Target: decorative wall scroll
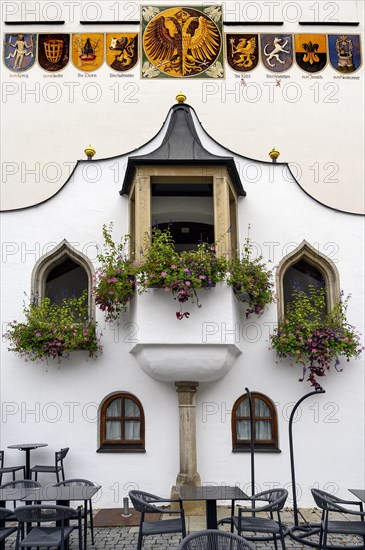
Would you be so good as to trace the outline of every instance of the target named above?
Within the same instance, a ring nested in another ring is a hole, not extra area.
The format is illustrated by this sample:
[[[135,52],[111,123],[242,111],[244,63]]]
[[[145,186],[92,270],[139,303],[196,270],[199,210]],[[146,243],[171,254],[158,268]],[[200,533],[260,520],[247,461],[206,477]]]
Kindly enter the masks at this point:
[[[220,6],[169,7],[163,6],[144,6],[142,10],[142,43],[143,47],[142,78],[171,77],[199,77],[222,78],[224,74],[222,52],[222,11]]]
[[[16,34],[10,33],[12,34],[5,34],[4,39],[3,58],[5,66],[10,70],[14,72],[22,72],[28,70],[34,65],[36,58],[37,34],[22,33]]]
[[[259,60],[259,34],[244,34],[240,33],[238,34],[226,34],[226,57],[228,63],[232,69],[238,72],[247,72],[252,70],[257,67]]]
[[[357,71],[361,66],[361,60],[360,35],[347,35],[343,34],[341,35],[328,35],[328,39],[330,63],[334,69],[341,73],[351,73]]]
[[[106,36],[106,62],[111,68],[117,71],[122,71],[124,72],[132,69],[136,64],[138,60],[138,33],[108,33]]]
[[[286,34],[261,34],[260,38],[261,42],[261,59],[266,69],[273,72],[283,72],[288,70],[293,64],[293,44],[292,35]]]
[[[45,70],[51,72],[56,72],[61,70],[66,67],[69,61],[70,43],[70,34],[39,34],[38,39],[38,64]]]
[[[83,71],[90,72],[97,70],[103,63],[104,59],[104,33],[81,33],[72,35],[72,61],[76,68]]]

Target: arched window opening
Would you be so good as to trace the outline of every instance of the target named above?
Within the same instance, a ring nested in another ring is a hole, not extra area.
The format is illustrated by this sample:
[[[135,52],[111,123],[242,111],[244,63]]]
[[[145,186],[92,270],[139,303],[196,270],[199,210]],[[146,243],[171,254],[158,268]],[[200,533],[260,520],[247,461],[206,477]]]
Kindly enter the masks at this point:
[[[255,450],[270,451],[276,452],[279,451],[278,444],[278,439],[277,416],[275,405],[267,396],[259,393],[251,393],[253,416],[253,435]],[[233,407],[232,414],[232,433],[233,451],[249,451],[251,444],[251,431],[249,402],[247,393],[237,399]]]
[[[293,294],[293,290],[297,289],[308,293],[309,287],[320,288],[326,287],[324,277],[321,271],[314,266],[303,259],[301,259],[292,265],[285,271],[283,279],[284,299],[284,308],[286,309],[287,305],[292,301]]]
[[[311,284],[316,288],[326,288],[326,311],[323,312],[324,315],[329,312],[340,299],[340,287],[339,274],[336,266],[332,260],[312,246],[307,241],[303,240],[301,244],[281,260],[277,268],[276,275],[276,286],[278,313],[279,321],[284,318],[286,306],[291,302],[293,294],[293,287],[307,292]]]
[[[94,270],[92,263],[87,256],[73,247],[67,240],[64,240],[49,252],[40,258],[35,265],[32,272],[31,291],[32,296],[41,299],[47,297],[54,303],[61,304],[64,298],[79,298],[85,291],[87,296],[88,315],[91,320],[95,318],[95,304],[92,293]]]
[[[86,271],[78,264],[70,258],[66,258],[63,262],[51,269],[47,276],[45,286],[45,296],[49,298],[54,303],[61,304],[63,299],[74,297],[80,297],[83,293],[88,291],[88,277]]]
[[[116,393],[105,399],[101,406],[100,413],[100,450],[119,451],[145,450],[145,428],[143,407],[138,399],[130,393]]]

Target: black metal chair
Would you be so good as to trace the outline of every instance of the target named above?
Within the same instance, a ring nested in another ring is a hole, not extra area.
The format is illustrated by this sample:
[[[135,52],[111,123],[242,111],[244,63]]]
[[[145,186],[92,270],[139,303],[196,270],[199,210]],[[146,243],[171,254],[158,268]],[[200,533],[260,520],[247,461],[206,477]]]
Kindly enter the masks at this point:
[[[93,519],[92,500],[90,499],[85,501],[85,508],[80,508],[81,516],[85,523],[84,536],[84,547],[86,550],[87,544],[87,515],[89,512],[89,517],[91,536],[92,545],[94,545],[94,532]],[[76,486],[80,487],[91,486],[95,486],[94,482],[84,479],[68,479],[55,484],[55,486]]]
[[[311,491],[317,506],[322,510],[321,527],[319,545],[319,549],[324,550],[328,548],[327,544],[328,534],[336,534],[353,535],[362,537],[363,541],[362,549],[365,545],[365,522],[364,520],[365,514],[362,503],[358,501],[350,501],[344,500],[324,491],[317,489],[312,489]],[[335,512],[343,514],[348,514],[358,516],[361,520],[338,520],[330,521],[329,516],[331,512]],[[343,504],[357,506],[361,508],[357,511],[344,507]]]
[[[22,470],[23,470],[23,479],[25,476],[25,466],[10,466],[4,467],[4,451],[0,449],[0,485],[2,484],[2,480],[3,474],[10,473],[12,473],[12,477],[14,481],[15,479],[15,472]]]
[[[176,533],[181,532],[184,539],[186,535],[185,516],[181,499],[165,499],[150,493],[133,490],[128,493],[135,510],[141,513],[140,524],[138,539],[137,550],[141,550],[143,536],[162,534]],[[151,521],[145,521],[145,513],[160,514],[175,514],[181,517],[174,519]],[[160,508],[160,505],[164,503],[172,503],[179,502],[180,508],[176,510]]]
[[[0,486],[0,489],[8,488],[15,488],[13,489],[22,488],[34,488],[41,487],[41,484],[39,482],[32,480],[28,480],[24,479],[22,480],[18,480],[7,482]],[[16,521],[16,519],[13,511],[12,513],[12,517],[8,519],[10,520],[8,521],[14,520],[12,521]],[[16,507],[16,501],[13,501],[14,507],[15,509]]]
[[[255,546],[243,538],[233,533],[216,530],[206,530],[191,534],[182,540],[178,550],[254,550]]]
[[[22,506],[15,509],[15,515],[18,521],[18,525],[16,543],[16,550],[20,548],[45,547],[56,547],[65,550],[66,544],[73,530],[78,528],[79,536],[79,550],[82,550],[81,517],[79,516],[78,526],[71,526],[67,525],[68,521],[74,517],[75,511],[73,508],[55,505],[32,505]],[[26,523],[30,524],[37,523],[24,537],[24,527]],[[43,523],[57,522],[56,526],[42,526]]]
[[[59,451],[55,452],[55,466],[47,465],[37,465],[31,468],[31,476],[34,472],[35,476],[35,480],[37,481],[38,473],[56,473],[57,482],[60,482],[59,475],[60,471],[62,475],[62,480],[65,480],[63,461],[67,454],[70,448],[64,448]]]
[[[7,527],[1,524],[0,529],[0,542],[2,542],[9,536],[16,531],[16,527]],[[2,524],[6,521],[11,521],[12,511],[5,508],[0,508],[0,523]]]
[[[276,550],[277,550],[277,541],[280,540],[282,549],[285,550],[285,542],[284,538],[287,534],[288,530],[284,524],[282,524],[280,513],[284,506],[289,492],[285,489],[278,488],[259,493],[249,498],[250,501],[259,502],[267,502],[267,504],[253,508],[244,508],[238,505],[238,516],[234,516],[232,519],[239,536],[243,532],[245,538],[250,541],[273,541]],[[255,513],[267,512],[270,517],[263,517]],[[249,517],[244,516],[247,513],[251,513]],[[274,519],[274,513],[276,513],[277,520]],[[256,533],[248,535],[245,533]]]

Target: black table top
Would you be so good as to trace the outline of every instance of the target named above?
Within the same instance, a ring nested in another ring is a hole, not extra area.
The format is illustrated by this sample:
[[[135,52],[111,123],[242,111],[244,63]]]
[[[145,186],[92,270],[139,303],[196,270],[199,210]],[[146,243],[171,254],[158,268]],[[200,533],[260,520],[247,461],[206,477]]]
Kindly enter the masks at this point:
[[[349,489],[349,491],[355,495],[358,498],[362,501],[365,502],[365,490],[363,489]]]
[[[3,501],[3,502],[10,501],[18,501],[25,497],[25,496],[30,489],[22,487],[23,488],[15,487],[17,488],[11,487],[5,487],[7,488],[0,489],[0,502]]]
[[[179,487],[179,493],[181,500],[242,500],[249,498],[239,487],[235,486],[228,486],[224,485],[220,486],[216,485],[214,486],[190,487]]]
[[[57,487],[53,486],[45,486],[38,488],[28,488],[22,500],[43,501],[66,501],[89,500],[98,492],[101,487],[98,484],[93,486],[61,486]]]
[[[35,449],[39,447],[44,447],[49,445],[46,443],[27,443],[25,444],[21,444],[9,445],[8,448],[11,449],[27,450],[28,449]]]

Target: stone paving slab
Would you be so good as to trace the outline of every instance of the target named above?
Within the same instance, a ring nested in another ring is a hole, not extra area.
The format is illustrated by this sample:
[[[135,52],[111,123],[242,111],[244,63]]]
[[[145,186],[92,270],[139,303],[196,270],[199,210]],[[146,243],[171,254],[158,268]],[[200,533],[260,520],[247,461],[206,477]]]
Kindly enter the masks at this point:
[[[110,528],[95,528],[95,546],[92,547],[90,537],[88,541],[88,550],[136,550],[137,546],[138,531],[138,527],[122,527]],[[180,536],[178,535],[155,535],[144,538],[143,546],[143,550],[176,550],[180,542]],[[359,537],[343,536],[337,536],[328,541],[331,543],[344,548],[358,544],[360,549],[361,545]],[[192,532],[205,529],[205,516],[200,516],[190,517],[186,517],[187,531]],[[320,511],[316,509],[301,510],[305,518],[312,523],[318,523],[320,520]],[[294,540],[287,536],[285,540],[287,550],[303,550],[308,547]],[[293,515],[292,509],[285,509],[282,515],[283,522],[289,526],[294,526]],[[274,543],[255,542],[255,548],[258,550],[274,550]],[[78,540],[76,530],[71,539],[70,550],[78,550]],[[6,540],[6,549],[14,550],[15,546],[15,535],[13,535]],[[229,508],[225,507],[219,507],[218,512],[218,518],[229,517]],[[338,514],[338,519],[345,520],[349,518],[342,514]],[[222,529],[229,530],[229,525],[224,525]]]

